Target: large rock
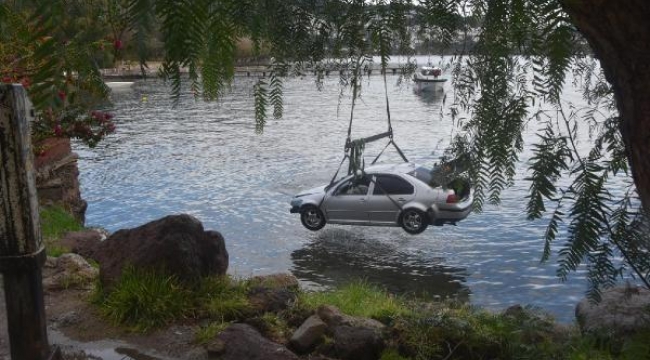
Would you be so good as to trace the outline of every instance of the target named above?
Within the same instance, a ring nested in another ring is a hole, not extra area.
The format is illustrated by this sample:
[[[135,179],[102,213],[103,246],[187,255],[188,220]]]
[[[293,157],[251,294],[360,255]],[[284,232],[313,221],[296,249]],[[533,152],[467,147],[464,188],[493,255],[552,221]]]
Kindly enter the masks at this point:
[[[168,216],[133,229],[119,230],[113,234],[98,247],[95,257],[100,264],[100,279],[105,289],[110,289],[119,279],[125,266],[132,266],[137,269],[157,270],[176,277],[186,283],[193,283],[202,277],[212,275],[222,275],[226,273],[228,265],[228,255],[223,238],[219,232],[213,231],[205,231],[200,221],[188,214]]]
[[[294,302],[297,297],[296,293],[299,287],[298,281],[293,275],[287,274],[272,274],[270,275],[253,277],[250,281],[250,288],[248,292],[248,300],[254,313],[259,314],[267,312],[278,312],[287,308],[290,303]]]
[[[99,230],[93,229],[88,230],[67,232],[62,238],[58,240],[58,244],[72,252],[80,255],[87,259],[95,259],[95,254],[102,241],[107,238],[106,234]]]
[[[330,355],[343,360],[376,360],[380,359],[381,354],[385,347],[383,339],[379,333],[373,329],[364,327],[357,327],[341,325],[334,328],[333,332],[334,338],[334,352]]]
[[[619,287],[606,290],[601,294],[601,302],[595,305],[585,298],[576,306],[576,316],[582,332],[590,332],[602,335],[621,336],[633,334],[642,329],[650,329],[650,290],[639,287]]]
[[[317,315],[331,328],[333,328],[342,325],[354,327],[359,327],[368,328],[378,332],[384,331],[385,325],[378,321],[373,319],[350,316],[341,312],[339,309],[334,306],[328,305],[322,305],[317,310]]]
[[[212,345],[208,351],[211,358],[215,358],[223,360],[299,360],[298,356],[282,345],[270,341],[263,337],[256,329],[249,325],[245,324],[233,324],[224,330],[217,338],[215,343],[219,345]]]
[[[380,322],[373,319],[363,318],[350,316],[341,312],[338,308],[328,305],[322,305],[317,310],[317,315],[328,327],[330,333],[333,334],[334,342],[333,346],[324,349],[326,355],[339,359],[346,360],[374,360],[379,359],[382,352],[385,347],[385,343],[383,339],[383,333],[385,326]]]

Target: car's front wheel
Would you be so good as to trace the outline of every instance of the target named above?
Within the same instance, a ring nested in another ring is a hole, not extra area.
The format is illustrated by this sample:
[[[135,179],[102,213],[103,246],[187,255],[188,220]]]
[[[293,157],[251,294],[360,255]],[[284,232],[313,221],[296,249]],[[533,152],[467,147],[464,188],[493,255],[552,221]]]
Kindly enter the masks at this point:
[[[411,234],[420,234],[428,227],[429,223],[427,216],[424,212],[418,209],[407,209],[402,212],[400,219],[400,224],[403,229],[407,232]]]
[[[326,222],[325,218],[322,212],[318,207],[314,206],[307,206],[300,210],[301,217],[301,221],[304,227],[312,231],[316,231],[319,230],[325,226]]]

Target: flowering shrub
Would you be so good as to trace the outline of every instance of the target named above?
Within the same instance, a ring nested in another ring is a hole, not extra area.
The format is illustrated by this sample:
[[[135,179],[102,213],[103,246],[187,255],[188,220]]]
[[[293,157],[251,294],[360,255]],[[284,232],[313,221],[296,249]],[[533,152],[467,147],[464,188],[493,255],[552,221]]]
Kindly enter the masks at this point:
[[[109,91],[98,74],[83,74],[66,70],[65,50],[61,51],[62,58],[58,59],[61,63],[42,64],[33,62],[33,53],[54,40],[50,39],[28,43],[17,39],[12,43],[0,44],[0,83],[21,84],[27,91],[36,109],[36,118],[32,126],[34,143],[50,137],[65,137],[78,139],[93,148],[107,135],[115,131],[113,115],[107,112],[91,109],[104,106]],[[40,74],[45,66],[53,66],[54,68],[50,75],[45,78]],[[98,48],[103,47],[105,40],[94,44]],[[70,44],[56,44],[62,49]]]

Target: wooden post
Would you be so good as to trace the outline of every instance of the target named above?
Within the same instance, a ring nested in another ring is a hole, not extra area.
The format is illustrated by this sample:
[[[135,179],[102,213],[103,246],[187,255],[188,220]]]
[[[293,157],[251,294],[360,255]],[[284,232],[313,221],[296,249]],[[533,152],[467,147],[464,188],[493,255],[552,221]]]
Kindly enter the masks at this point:
[[[42,275],[41,268],[46,257],[40,233],[38,200],[36,191],[30,125],[33,110],[22,86],[0,84],[0,271],[3,275],[4,283],[8,328],[12,360],[41,360],[50,358],[50,349],[47,337],[42,284]]]

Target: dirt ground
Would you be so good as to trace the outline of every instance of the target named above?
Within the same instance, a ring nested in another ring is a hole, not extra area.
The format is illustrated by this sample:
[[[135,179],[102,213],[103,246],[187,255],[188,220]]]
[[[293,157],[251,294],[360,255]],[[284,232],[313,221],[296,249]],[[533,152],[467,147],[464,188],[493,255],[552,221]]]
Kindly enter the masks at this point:
[[[48,337],[50,344],[60,347],[64,355],[64,359],[141,360],[192,359],[207,359],[205,351],[194,343],[194,335],[199,325],[194,324],[175,325],[169,328],[144,335],[131,333],[113,326],[99,315],[96,309],[89,302],[90,291],[63,290],[44,294],[45,309],[48,322]],[[11,360],[10,352],[5,302],[4,284],[0,288],[0,360]]]

